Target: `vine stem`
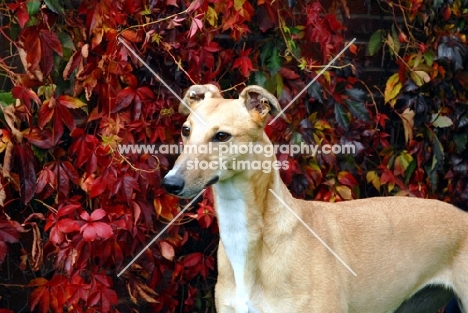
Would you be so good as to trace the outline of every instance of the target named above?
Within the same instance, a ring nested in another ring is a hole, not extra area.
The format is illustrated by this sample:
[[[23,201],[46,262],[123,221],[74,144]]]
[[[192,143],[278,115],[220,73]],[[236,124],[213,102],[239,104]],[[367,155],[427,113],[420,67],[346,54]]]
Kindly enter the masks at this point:
[[[160,19],[143,24],[133,25],[126,28],[121,31],[123,31],[136,28],[141,28],[152,25],[157,24],[170,19],[174,18],[179,15],[183,14],[188,13],[191,8],[191,4],[188,8],[183,11],[170,15]]]
[[[277,12],[280,25],[279,27],[278,27],[281,33],[283,40],[286,45],[287,49],[287,51],[299,64],[302,63],[301,59],[300,59],[294,54],[288,41],[281,25],[283,25],[283,20],[281,17],[280,11],[278,8]],[[351,66],[353,65],[349,63],[349,64],[342,65],[340,66],[332,65],[326,66],[328,65],[317,65],[307,64],[307,70],[312,71],[316,70],[320,70],[324,68],[341,69]]]
[[[188,72],[184,69],[181,63],[181,61],[177,61],[175,57],[169,50],[170,49],[165,49],[165,50],[171,57],[177,66],[187,77],[192,83],[193,84],[197,84],[192,78]]]

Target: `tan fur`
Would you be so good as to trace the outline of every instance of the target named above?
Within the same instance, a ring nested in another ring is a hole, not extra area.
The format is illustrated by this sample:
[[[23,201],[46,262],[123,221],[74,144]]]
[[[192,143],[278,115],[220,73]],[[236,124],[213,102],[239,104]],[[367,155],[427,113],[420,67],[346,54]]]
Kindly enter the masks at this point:
[[[183,180],[185,186],[176,194],[181,197],[193,197],[217,177],[219,182],[214,185],[216,213],[238,219],[232,206],[241,203],[245,210],[246,250],[243,280],[237,289],[233,269],[224,246],[235,234],[226,233],[237,226],[235,222],[226,227],[228,219],[220,221],[221,238],[218,253],[218,279],[215,292],[217,313],[286,313],[390,313],[397,309],[402,302],[426,285],[437,284],[452,288],[468,308],[468,215],[451,205],[440,201],[405,197],[373,198],[334,203],[300,200],[293,198],[281,179],[278,170],[267,173],[261,171],[215,170],[186,170],[187,162],[194,159],[215,160],[218,155],[202,154],[195,155],[181,154],[170,176],[172,180]],[[230,142],[260,142],[266,145],[271,144],[263,130],[270,110],[280,111],[276,98],[259,86],[246,87],[238,99],[223,99],[213,86],[192,86],[185,98],[193,91],[208,90],[209,96],[190,103],[191,108],[209,125],[205,126],[190,114],[185,125],[190,127],[190,136],[184,139],[184,144],[207,144],[220,131],[231,134]],[[352,275],[280,202],[269,190],[271,189],[277,194],[356,272],[357,276]],[[224,156],[229,165],[236,159],[271,161],[276,158],[259,155],[239,155]]]

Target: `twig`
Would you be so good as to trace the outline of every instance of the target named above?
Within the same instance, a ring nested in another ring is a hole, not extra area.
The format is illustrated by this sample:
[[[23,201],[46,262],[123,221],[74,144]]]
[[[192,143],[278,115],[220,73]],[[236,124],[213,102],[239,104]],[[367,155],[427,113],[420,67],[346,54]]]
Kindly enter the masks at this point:
[[[246,86],[246,81],[248,80],[246,80],[233,86],[227,89],[221,91],[221,93],[223,93],[237,88],[237,87],[241,85]]]
[[[183,11],[167,16],[158,20],[149,22],[144,24],[140,24],[127,27],[128,28],[123,29],[123,31],[130,29],[137,28],[145,27],[147,26],[156,24],[173,18],[179,15],[183,14],[188,13],[191,7],[191,4],[188,8]],[[193,2],[192,3],[193,5]]]
[[[193,84],[197,84],[192,78],[189,74],[182,66],[181,61],[177,61],[174,55],[167,49],[164,50],[172,57],[172,58],[177,65],[180,70],[185,73],[185,74],[192,83]]]
[[[147,170],[139,168],[138,168],[131,163],[126,157],[122,155],[118,149],[112,149],[113,152],[117,152],[119,154],[120,158],[120,160],[126,163],[134,170],[138,172],[151,173],[153,173],[159,170],[161,168],[159,167],[160,163],[159,158],[155,155],[150,155],[155,158],[158,164],[157,165],[153,170]],[[119,160],[119,158],[115,158],[118,160]]]
[[[57,214],[58,210],[49,205],[38,199],[33,199],[36,201],[40,203],[46,207],[50,211],[54,214]]]

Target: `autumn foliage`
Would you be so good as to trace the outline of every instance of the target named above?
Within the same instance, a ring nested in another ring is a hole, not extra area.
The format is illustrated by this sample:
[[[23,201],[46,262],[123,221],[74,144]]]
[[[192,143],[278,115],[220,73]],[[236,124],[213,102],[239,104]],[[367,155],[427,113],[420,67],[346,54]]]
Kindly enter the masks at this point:
[[[284,108],[312,79],[317,79],[267,132],[275,143],[352,144],[358,149],[356,155],[277,155],[282,160],[287,159],[291,166],[280,174],[295,196],[326,201],[339,201],[376,195],[405,195],[440,198],[466,207],[468,196],[467,178],[468,76],[466,60],[466,27],[463,20],[468,8],[461,0],[449,2],[421,0],[378,2],[395,21],[392,27],[375,31],[367,46],[354,45],[319,77],[319,72],[353,38],[338,12],[350,13],[346,1],[327,2],[326,7],[315,1],[175,0],[157,1],[133,0],[78,1],[26,0],[0,4],[1,35],[0,145],[0,261],[2,265],[1,287],[19,295],[0,298],[1,312],[13,310],[51,312],[214,312],[213,291],[216,275],[215,257],[218,231],[209,191],[120,276],[116,276],[187,203],[165,193],[159,183],[176,157],[160,154],[120,154],[119,144],[158,144],[179,142],[180,127],[184,118],[177,113],[178,100],[155,74],[180,96],[190,84],[218,83],[226,98],[236,94],[247,84],[260,84],[276,95]],[[376,55],[394,66],[383,86],[367,86],[360,78],[363,55]]]

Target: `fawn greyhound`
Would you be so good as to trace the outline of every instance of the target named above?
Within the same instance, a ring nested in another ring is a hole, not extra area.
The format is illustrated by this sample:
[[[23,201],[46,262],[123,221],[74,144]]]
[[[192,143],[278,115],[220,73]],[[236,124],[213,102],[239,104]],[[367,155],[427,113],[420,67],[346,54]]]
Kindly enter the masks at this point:
[[[462,307],[468,308],[468,214],[447,203],[435,200],[406,197],[372,198],[332,203],[294,199],[280,177],[277,162],[269,171],[240,168],[234,165],[238,160],[276,163],[275,155],[243,153],[239,150],[221,155],[215,152],[181,153],[172,169],[161,182],[167,191],[182,198],[192,198],[209,185],[213,185],[215,206],[220,232],[218,255],[218,278],[215,290],[215,303],[218,313],[325,313],[393,313],[408,299],[426,287],[441,286],[454,292],[460,300]],[[181,104],[179,111],[188,117],[181,130],[184,145],[259,143],[265,147],[272,144],[263,131],[269,116],[280,112],[279,100],[260,86],[247,86],[240,94],[238,99],[224,99],[215,85],[193,85],[186,93],[184,99],[190,110]],[[209,162],[220,161],[220,166],[205,166],[202,170],[193,165],[195,160]],[[304,221],[319,237],[314,236],[300,220]]]

